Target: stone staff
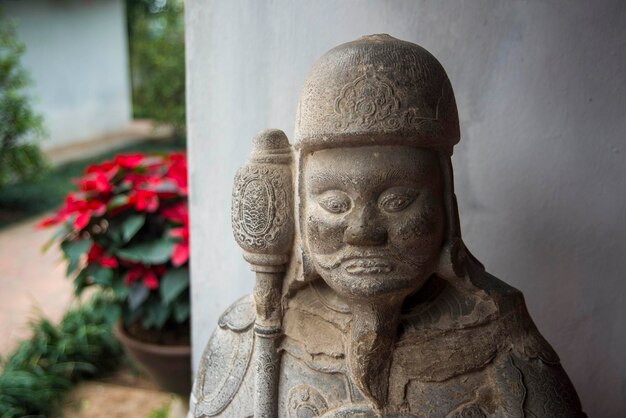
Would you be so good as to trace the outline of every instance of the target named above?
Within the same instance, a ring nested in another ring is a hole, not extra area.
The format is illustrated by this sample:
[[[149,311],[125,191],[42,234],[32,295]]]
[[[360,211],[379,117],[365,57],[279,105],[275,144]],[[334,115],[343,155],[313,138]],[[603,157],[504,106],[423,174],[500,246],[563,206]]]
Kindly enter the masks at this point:
[[[258,134],[254,140],[252,153],[248,161],[237,173],[233,190],[232,223],[235,238],[244,252],[243,256],[256,274],[256,282],[254,290],[254,299],[256,307],[256,319],[254,329],[256,342],[254,355],[255,373],[254,413],[255,418],[277,418],[277,392],[280,360],[277,349],[277,342],[282,332],[281,328],[282,314],[281,304],[282,284],[289,258],[293,236],[293,192],[291,167],[292,157],[292,149],[286,136],[282,130],[268,129]]]

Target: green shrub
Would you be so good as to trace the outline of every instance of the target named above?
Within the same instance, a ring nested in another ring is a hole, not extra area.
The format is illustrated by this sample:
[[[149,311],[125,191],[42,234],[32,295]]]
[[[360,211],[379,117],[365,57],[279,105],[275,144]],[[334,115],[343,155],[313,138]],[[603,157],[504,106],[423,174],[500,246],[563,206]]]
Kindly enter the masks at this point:
[[[183,0],[127,0],[130,59],[134,116],[140,118],[150,118],[160,122],[172,124],[179,135],[184,131],[185,123],[185,67]]]
[[[148,418],[168,418],[170,414],[171,402],[172,401],[170,401],[159,407],[154,409],[149,412]]]
[[[34,111],[30,104],[30,97],[25,93],[30,81],[25,69],[19,63],[25,47],[16,37],[14,24],[4,19],[0,9],[0,187],[15,181],[32,178],[41,174],[45,165],[45,161],[38,147],[33,141],[43,134],[42,117]]]
[[[40,318],[31,324],[33,335],[29,340],[22,341],[18,347],[2,365],[0,376],[0,417],[5,418],[31,416],[51,416],[58,410],[65,394],[77,381],[115,370],[121,360],[121,349],[111,330],[112,325],[107,318],[107,308],[111,303],[110,297],[96,293],[89,302],[68,311],[57,326],[44,318]]]

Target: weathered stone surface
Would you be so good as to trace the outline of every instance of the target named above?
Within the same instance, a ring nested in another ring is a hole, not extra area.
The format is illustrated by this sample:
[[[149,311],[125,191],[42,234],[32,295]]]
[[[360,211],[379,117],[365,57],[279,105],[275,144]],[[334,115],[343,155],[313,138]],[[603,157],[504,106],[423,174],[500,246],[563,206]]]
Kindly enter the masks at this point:
[[[265,131],[256,138],[252,157],[237,175],[233,196],[233,226],[236,238],[257,277],[253,298],[242,299],[226,311],[203,356],[191,400],[191,416],[250,417],[417,417],[421,418],[518,417],[584,417],[577,395],[553,350],[537,330],[528,313],[521,293],[487,273],[464,245],[460,233],[450,158],[459,137],[458,118],[451,86],[443,68],[431,54],[416,45],[375,34],[332,49],[316,63],[303,88],[296,127],[295,159],[284,133],[276,130]]]

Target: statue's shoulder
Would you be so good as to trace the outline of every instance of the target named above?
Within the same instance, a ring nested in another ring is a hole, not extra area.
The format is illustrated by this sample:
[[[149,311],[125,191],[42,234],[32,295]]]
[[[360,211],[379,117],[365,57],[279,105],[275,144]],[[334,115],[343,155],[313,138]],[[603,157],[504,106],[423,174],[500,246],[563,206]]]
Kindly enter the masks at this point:
[[[524,403],[524,409],[527,415],[533,417],[585,417],[577,394],[567,374],[561,365],[559,357],[551,346],[538,330],[528,311],[522,292],[485,271],[475,283],[496,300],[500,311],[499,328],[510,346],[512,360],[519,373],[526,391]]]
[[[251,379],[246,378],[251,363],[254,341],[253,325],[255,320],[255,309],[253,300],[251,296],[245,296],[234,303],[221,315],[218,321],[218,326],[213,333],[203,353],[192,392],[190,403],[190,416],[197,417],[209,416],[232,417],[252,416],[252,411],[241,410],[251,404],[253,389],[251,385]]]
[[[582,418],[587,416],[582,409],[581,403],[574,387],[560,363],[547,363],[540,358],[530,358],[514,354],[512,354],[513,363],[519,372],[520,378],[526,391],[523,406],[526,416],[533,417],[557,418],[561,417]]]
[[[551,346],[538,330],[528,311],[523,293],[519,290],[483,270],[472,277],[472,282],[484,291],[495,304],[498,313],[493,325],[497,325],[497,331],[504,339],[499,342],[513,348],[513,352],[522,358],[529,359],[539,359],[548,364],[559,364],[559,357]]]
[[[478,266],[474,266],[470,271],[471,282],[476,286],[484,291],[492,298],[501,304],[504,303],[515,303],[521,301],[523,302],[523,295],[521,291],[496,277],[488,272],[480,265]]]
[[[247,331],[251,329],[256,317],[255,307],[253,297],[250,295],[246,295],[239,299],[226,309],[223,314],[219,317],[218,322],[219,328],[232,331],[236,333]]]

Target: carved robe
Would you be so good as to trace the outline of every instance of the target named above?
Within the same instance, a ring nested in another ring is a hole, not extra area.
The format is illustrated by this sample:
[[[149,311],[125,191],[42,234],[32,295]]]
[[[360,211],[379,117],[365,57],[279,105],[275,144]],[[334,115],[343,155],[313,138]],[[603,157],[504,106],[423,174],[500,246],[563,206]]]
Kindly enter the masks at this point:
[[[417,417],[421,418],[528,417],[584,417],[578,397],[554,351],[537,330],[528,313],[521,293],[485,272],[475,259],[468,267],[468,275],[455,284],[433,276],[425,287],[405,301],[390,371],[388,405],[378,416],[351,379],[345,363],[347,330],[353,317],[349,310],[320,279],[295,292],[286,305],[283,318],[284,336],[280,345],[281,363],[278,402],[279,416],[293,418],[325,417]],[[253,358],[255,309],[251,297],[244,297],[231,306],[222,316],[202,358],[191,400],[190,416],[253,417],[254,366]]]

